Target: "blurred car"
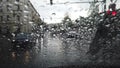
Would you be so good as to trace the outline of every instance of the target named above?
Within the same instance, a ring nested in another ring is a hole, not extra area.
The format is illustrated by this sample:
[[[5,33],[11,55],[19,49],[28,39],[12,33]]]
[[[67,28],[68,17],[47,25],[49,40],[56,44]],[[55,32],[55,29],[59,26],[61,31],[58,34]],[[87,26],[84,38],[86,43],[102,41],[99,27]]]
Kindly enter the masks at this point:
[[[74,31],[69,31],[71,32],[66,33],[66,38],[72,38],[79,39],[80,38],[80,34],[79,34]]]
[[[26,48],[34,46],[36,43],[36,38],[34,38],[34,36],[28,33],[21,33],[17,34],[17,35],[13,37],[12,44],[13,42],[13,48]]]

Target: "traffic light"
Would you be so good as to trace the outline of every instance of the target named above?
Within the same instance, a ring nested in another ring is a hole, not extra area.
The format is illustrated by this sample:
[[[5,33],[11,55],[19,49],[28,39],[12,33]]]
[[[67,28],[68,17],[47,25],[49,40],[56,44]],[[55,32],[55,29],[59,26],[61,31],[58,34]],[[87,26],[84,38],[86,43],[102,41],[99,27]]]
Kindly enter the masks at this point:
[[[50,5],[53,5],[53,0],[50,0]]]
[[[108,10],[107,12],[107,16],[108,15],[116,16],[117,15],[117,11],[112,11]]]
[[[117,12],[116,11],[112,11],[112,16],[116,16]]]

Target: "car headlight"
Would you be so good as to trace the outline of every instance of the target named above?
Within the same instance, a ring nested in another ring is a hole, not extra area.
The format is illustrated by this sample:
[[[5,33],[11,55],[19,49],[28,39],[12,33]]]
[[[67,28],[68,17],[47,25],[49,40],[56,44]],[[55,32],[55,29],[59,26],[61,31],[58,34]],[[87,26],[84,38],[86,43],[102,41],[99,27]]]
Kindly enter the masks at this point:
[[[14,42],[15,42],[15,40],[11,40]]]
[[[29,41],[27,38],[25,41]]]

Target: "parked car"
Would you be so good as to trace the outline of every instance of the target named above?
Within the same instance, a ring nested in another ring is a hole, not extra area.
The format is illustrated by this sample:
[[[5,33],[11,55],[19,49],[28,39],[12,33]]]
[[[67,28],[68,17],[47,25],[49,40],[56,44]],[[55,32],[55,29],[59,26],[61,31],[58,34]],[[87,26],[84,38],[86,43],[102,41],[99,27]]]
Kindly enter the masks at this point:
[[[13,48],[16,48],[14,49],[19,48],[28,48],[34,46],[36,43],[36,38],[33,38],[35,37],[28,33],[20,33],[18,34],[17,35],[13,37],[12,44],[13,42]]]

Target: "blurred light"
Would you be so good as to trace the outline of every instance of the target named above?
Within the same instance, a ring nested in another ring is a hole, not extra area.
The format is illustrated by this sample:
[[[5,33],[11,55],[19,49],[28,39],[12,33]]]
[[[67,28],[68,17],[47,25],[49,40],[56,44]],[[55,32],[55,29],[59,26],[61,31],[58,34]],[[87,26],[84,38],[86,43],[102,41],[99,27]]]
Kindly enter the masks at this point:
[[[12,52],[11,56],[12,54],[12,60],[15,61],[16,60],[16,56],[15,52]]]
[[[26,51],[25,54],[25,63],[29,63],[30,59],[30,55],[29,51]]]
[[[118,13],[116,11],[112,11],[112,16],[114,16]]]

